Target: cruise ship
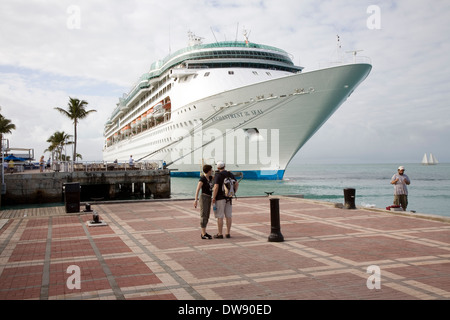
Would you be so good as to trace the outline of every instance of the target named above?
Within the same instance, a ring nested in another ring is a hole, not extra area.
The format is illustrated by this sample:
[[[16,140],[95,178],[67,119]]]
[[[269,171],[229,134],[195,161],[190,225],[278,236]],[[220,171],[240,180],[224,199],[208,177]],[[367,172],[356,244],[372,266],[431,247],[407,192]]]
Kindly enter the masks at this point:
[[[284,50],[271,46],[253,43],[246,38],[242,41],[228,41],[203,44],[202,39],[189,32],[188,46],[151,65],[150,70],[142,75],[128,93],[122,95],[105,125],[104,132],[103,161],[127,162],[131,155],[136,163],[153,163],[162,164],[170,170],[172,176],[198,177],[204,164],[214,165],[220,161],[225,162],[227,170],[240,174],[246,179],[262,179],[273,180],[282,179],[289,162],[300,149],[319,129],[369,74],[372,67],[369,62],[358,62],[336,65],[304,73],[302,67],[294,65],[290,55]]]

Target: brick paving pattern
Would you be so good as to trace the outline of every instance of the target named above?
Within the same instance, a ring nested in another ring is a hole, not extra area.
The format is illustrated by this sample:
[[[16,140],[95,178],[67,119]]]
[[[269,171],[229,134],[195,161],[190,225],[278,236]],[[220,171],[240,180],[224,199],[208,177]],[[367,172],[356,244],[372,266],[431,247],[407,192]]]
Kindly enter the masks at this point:
[[[166,300],[286,300],[297,299],[320,300],[446,300],[450,298],[450,224],[447,220],[438,221],[410,215],[363,209],[350,210],[335,208],[330,204],[290,197],[280,197],[281,229],[285,242],[267,242],[270,231],[270,207],[268,198],[250,198],[239,198],[233,202],[233,222],[231,238],[204,240],[200,238],[199,213],[191,200],[112,203],[90,205],[107,225],[90,227],[91,213],[66,214],[63,207],[25,209],[0,211],[0,300],[27,299],[45,300],[98,299],[110,300],[133,299]],[[368,279],[374,277],[369,266],[377,266],[380,271],[380,289],[367,287]],[[207,230],[211,234],[216,233],[216,220],[211,218]],[[77,287],[77,273],[80,281]]]

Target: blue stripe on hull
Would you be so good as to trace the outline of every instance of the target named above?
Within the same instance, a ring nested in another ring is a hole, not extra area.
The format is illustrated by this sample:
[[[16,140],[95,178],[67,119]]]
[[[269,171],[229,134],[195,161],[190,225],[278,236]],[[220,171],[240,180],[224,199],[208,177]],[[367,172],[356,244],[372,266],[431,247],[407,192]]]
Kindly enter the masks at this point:
[[[243,173],[243,179],[266,180],[282,180],[285,172],[285,170],[252,170],[250,171],[238,171]],[[185,172],[171,171],[170,173],[172,177],[199,177],[201,172]],[[232,170],[232,172],[238,172],[233,170]]]

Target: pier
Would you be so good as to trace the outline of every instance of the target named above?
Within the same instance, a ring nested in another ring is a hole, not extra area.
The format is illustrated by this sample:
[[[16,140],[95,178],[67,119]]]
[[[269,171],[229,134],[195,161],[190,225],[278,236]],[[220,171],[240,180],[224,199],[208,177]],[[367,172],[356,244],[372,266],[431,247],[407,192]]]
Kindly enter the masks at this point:
[[[193,208],[193,200],[149,200],[133,202],[113,202],[91,205],[107,226],[88,227],[93,213],[65,214],[63,207],[4,210],[0,211],[0,299],[70,300],[74,299],[109,300],[138,299],[161,300],[267,300],[263,304],[271,304],[273,315],[284,310],[269,300],[450,300],[450,224],[448,220],[438,221],[413,214],[360,208],[350,210],[335,208],[332,204],[291,197],[278,197],[283,242],[270,242],[270,197],[250,197],[233,200],[233,225],[230,238],[206,240],[200,239],[199,210]],[[211,218],[206,231],[213,235],[217,230],[216,219]],[[79,267],[80,287],[76,288],[73,281],[75,274],[70,267]],[[176,309],[166,308],[166,314],[176,314]]]
[[[150,169],[137,167],[133,168],[119,167],[116,168],[111,164],[108,171],[108,166],[82,166],[76,167],[70,171],[48,170],[44,172],[39,172],[39,170],[26,170],[22,172],[10,174],[5,172],[4,178],[5,186],[4,194],[2,196],[2,205],[17,204],[30,204],[60,202],[64,202],[64,192],[63,188],[64,184],[76,182],[80,184],[80,195],[81,201],[105,200],[113,200],[121,192],[136,194],[157,199],[170,197],[170,173],[168,169]]]

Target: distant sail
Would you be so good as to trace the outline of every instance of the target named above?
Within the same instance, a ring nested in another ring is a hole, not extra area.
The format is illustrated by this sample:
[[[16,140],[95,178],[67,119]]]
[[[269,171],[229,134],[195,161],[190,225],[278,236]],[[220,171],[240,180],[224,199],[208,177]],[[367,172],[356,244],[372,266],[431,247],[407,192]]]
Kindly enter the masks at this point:
[[[438,164],[438,160],[433,156],[434,155],[430,153],[429,164]]]
[[[421,163],[424,165],[427,165],[428,163],[428,161],[426,153],[424,155]]]
[[[434,157],[432,153],[431,152],[428,159],[426,154],[427,153],[425,153],[422,159],[422,162],[420,162],[424,165],[434,165],[439,163],[438,160]]]

